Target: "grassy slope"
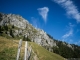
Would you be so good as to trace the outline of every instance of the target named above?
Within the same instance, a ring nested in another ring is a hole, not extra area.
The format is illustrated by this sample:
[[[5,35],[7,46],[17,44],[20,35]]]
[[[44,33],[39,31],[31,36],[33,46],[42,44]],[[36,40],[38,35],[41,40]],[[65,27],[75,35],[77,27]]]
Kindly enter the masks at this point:
[[[28,43],[32,46],[32,47],[34,51],[37,55],[39,59],[40,60],[64,60],[64,58],[59,55],[58,55],[54,53],[50,52],[44,48],[35,43],[31,42]]]
[[[10,39],[10,40],[0,36],[0,60],[16,60],[17,51],[18,49],[17,50],[18,46],[19,40],[14,40]],[[21,48],[21,54],[20,57],[21,55],[20,60],[23,60],[24,47],[24,41],[22,45],[23,48]]]
[[[16,60],[17,51],[19,40],[14,40],[10,39],[10,40],[3,37],[0,37],[0,60]],[[39,59],[40,60],[64,60],[64,58],[54,53],[52,53],[48,51],[42,47],[36,44],[37,43],[29,42],[32,47],[34,51],[37,55]],[[23,60],[24,54],[24,42],[23,42],[21,50],[20,59],[18,60]]]

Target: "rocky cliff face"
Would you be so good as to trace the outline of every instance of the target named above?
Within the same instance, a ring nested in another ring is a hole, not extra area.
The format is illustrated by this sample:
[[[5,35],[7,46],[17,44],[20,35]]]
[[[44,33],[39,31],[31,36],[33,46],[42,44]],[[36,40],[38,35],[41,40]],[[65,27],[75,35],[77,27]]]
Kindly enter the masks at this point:
[[[1,27],[3,25],[10,25],[10,24],[22,29],[25,29],[27,27],[28,21],[21,17],[22,16],[11,14],[6,14],[0,13],[0,23]]]
[[[51,47],[56,46],[56,43],[54,42],[55,41],[50,38],[49,37],[46,33],[46,32],[43,31],[43,30],[35,28],[25,19],[18,15],[12,14],[6,14],[0,13],[0,26],[2,27],[7,26],[8,28],[8,30],[2,33],[6,33],[6,35],[9,35],[7,36],[12,37],[11,34],[10,30],[11,30],[14,37],[17,37],[15,36],[20,37],[29,37],[30,40],[37,43],[38,44],[42,46],[50,46]]]

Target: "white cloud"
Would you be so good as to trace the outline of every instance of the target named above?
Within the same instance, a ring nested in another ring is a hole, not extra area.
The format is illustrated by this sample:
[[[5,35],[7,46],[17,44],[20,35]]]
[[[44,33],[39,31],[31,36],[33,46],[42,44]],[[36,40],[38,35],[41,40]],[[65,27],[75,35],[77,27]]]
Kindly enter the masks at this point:
[[[73,18],[78,22],[80,22],[80,14],[77,8],[74,4],[73,1],[69,0],[51,0],[57,3],[63,7],[66,11],[67,15]]]
[[[71,28],[70,31],[64,35],[63,34],[62,38],[66,38],[72,35],[73,34],[73,30]]]
[[[31,20],[32,24],[35,28],[39,28],[38,24],[39,25],[38,19],[37,19],[33,17],[31,17]]]
[[[36,9],[40,12],[39,13],[42,17],[45,22],[47,21],[48,11],[49,13],[49,8],[47,7],[42,7],[44,8],[40,8]]]
[[[69,25],[68,29],[69,31],[61,37],[63,38],[64,39],[65,39],[73,35],[73,30],[74,24],[73,26],[70,22]]]
[[[73,41],[71,38],[68,43],[70,44],[74,42]]]
[[[80,40],[77,42],[75,42],[76,45],[80,45]]]

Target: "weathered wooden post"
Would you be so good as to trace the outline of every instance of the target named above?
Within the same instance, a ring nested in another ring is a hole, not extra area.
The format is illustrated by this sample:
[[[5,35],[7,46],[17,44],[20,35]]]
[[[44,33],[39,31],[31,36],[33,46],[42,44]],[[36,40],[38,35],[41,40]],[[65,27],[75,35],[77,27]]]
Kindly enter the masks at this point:
[[[20,51],[22,44],[22,39],[20,39],[18,49],[17,56],[16,60],[19,60],[20,52]]]
[[[25,60],[29,59],[27,57],[27,47],[28,49],[27,44],[27,40],[25,43],[25,49],[24,60]]]

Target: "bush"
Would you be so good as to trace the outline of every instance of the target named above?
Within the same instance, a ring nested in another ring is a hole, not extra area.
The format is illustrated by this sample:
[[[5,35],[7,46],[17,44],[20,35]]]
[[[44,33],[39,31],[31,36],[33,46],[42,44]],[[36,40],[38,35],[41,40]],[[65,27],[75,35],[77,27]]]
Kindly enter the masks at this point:
[[[5,24],[4,28],[7,32],[8,30],[8,26],[6,25]]]
[[[14,28],[14,25],[12,25],[12,28]]]
[[[14,39],[14,36],[11,28],[10,30],[10,34]]]
[[[23,40],[24,41],[31,41],[28,36],[27,39],[24,35]]]

